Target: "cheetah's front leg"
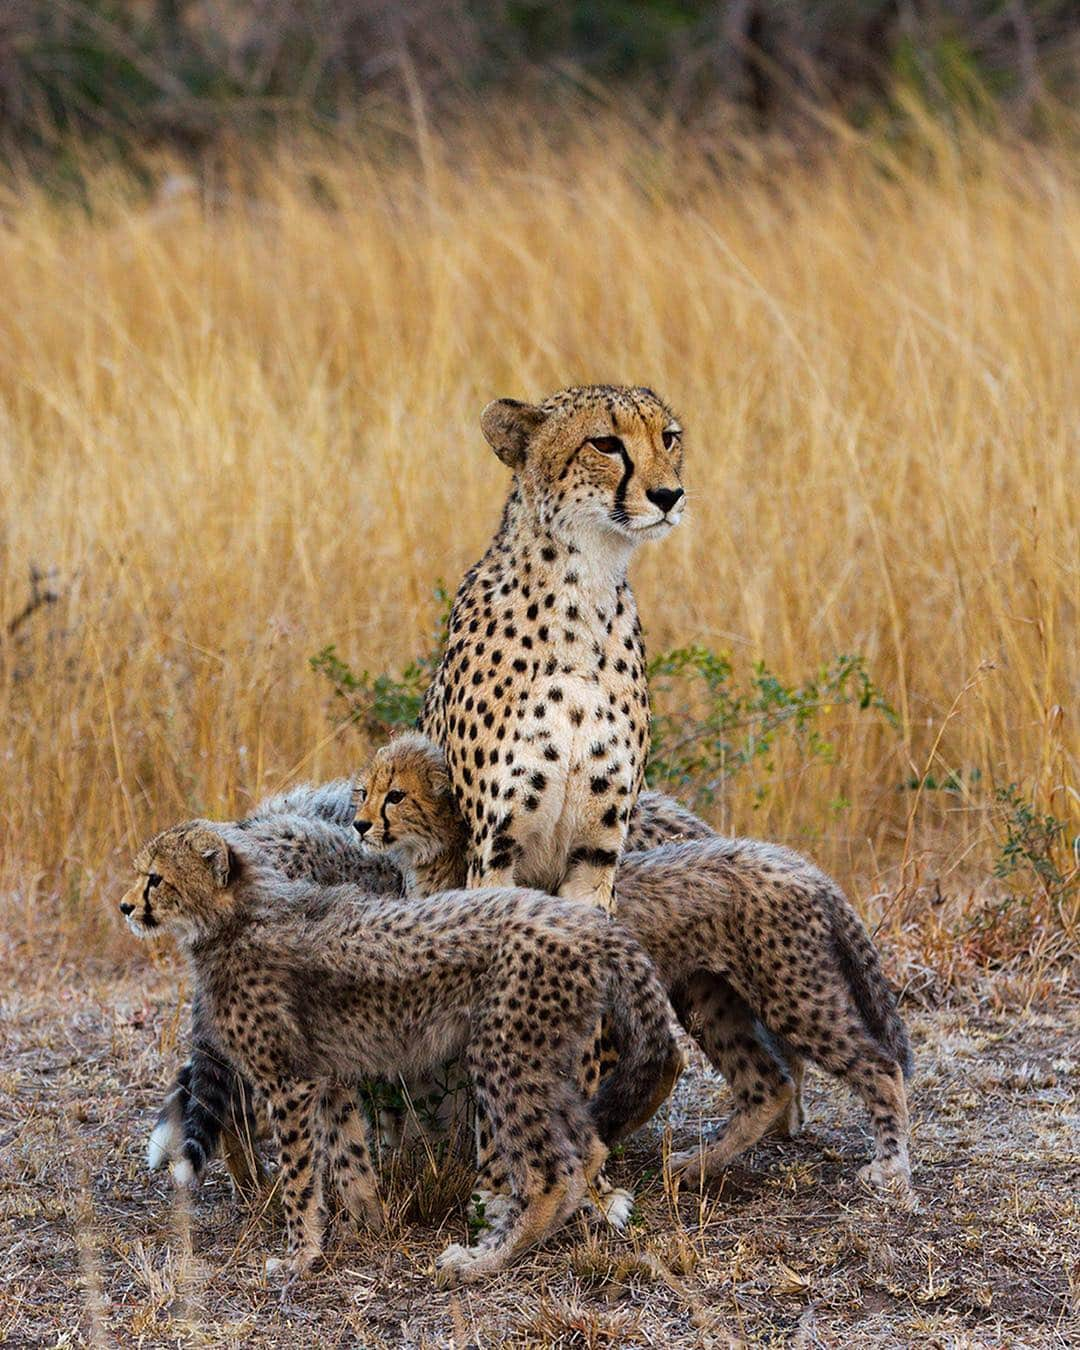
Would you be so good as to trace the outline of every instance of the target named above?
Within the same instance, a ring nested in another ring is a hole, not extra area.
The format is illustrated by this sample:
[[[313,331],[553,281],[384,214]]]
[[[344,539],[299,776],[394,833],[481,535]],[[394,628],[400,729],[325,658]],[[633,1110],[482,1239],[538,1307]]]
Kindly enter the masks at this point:
[[[558,897],[598,907],[610,915],[615,909],[614,883],[617,861],[619,856],[617,847],[582,847],[571,851],[564,878],[558,890]]]
[[[302,1275],[321,1257],[325,1214],[323,1207],[323,1175],[325,1163],[324,1083],[317,1080],[290,1082],[280,1080],[266,1090],[272,1123],[280,1154],[280,1164],[287,1233],[287,1257],[266,1260],[267,1274]]]

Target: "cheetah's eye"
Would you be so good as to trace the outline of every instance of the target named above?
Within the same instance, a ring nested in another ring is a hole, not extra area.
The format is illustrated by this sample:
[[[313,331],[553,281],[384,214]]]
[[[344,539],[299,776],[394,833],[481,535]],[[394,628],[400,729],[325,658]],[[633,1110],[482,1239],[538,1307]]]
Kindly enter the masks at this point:
[[[366,800],[366,789],[361,786],[354,787],[353,800],[354,805],[358,806]]]
[[[681,432],[679,428],[668,428],[663,431],[662,436],[662,440],[665,448],[669,450],[673,449],[680,439]]]
[[[386,794],[386,801],[390,804],[396,805],[401,803],[404,799],[406,794],[400,790],[392,790]]]
[[[588,443],[601,453],[608,455],[619,455],[624,451],[623,443],[619,437],[613,436],[591,437]]]
[[[149,873],[147,876],[147,885],[148,889],[152,889],[161,884],[163,879],[159,874]]]

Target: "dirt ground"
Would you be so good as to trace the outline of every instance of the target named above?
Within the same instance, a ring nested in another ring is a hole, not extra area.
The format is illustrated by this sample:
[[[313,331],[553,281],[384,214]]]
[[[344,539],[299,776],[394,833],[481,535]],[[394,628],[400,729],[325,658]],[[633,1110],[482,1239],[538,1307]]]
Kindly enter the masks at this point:
[[[142,1155],[152,1117],[178,1058],[186,1014],[177,1013],[175,971],[165,963],[122,975],[59,965],[44,981],[10,969],[4,977],[0,1071],[0,1341],[4,1346],[480,1346],[524,1345],[1065,1346],[1080,1341],[1080,1015],[1070,1001],[1011,1013],[966,1006],[908,1011],[918,1056],[912,1091],[917,1214],[896,1212],[860,1189],[854,1174],[869,1152],[861,1111],[845,1091],[818,1074],[808,1078],[809,1127],[800,1139],[760,1145],[710,1193],[673,1196],[657,1163],[664,1145],[686,1146],[724,1115],[724,1088],[695,1061],[663,1120],[634,1139],[614,1165],[614,1176],[636,1187],[640,1210],[628,1237],[597,1234],[580,1221],[496,1282],[457,1295],[434,1289],[431,1261],[443,1244],[466,1235],[456,1176],[432,1179],[421,1154],[412,1160],[414,1180],[391,1183],[391,1226],[377,1239],[334,1231],[327,1269],[284,1294],[263,1279],[262,1258],[283,1240],[273,1218],[241,1210],[218,1163],[191,1204],[175,1202],[167,1179],[146,1173]]]

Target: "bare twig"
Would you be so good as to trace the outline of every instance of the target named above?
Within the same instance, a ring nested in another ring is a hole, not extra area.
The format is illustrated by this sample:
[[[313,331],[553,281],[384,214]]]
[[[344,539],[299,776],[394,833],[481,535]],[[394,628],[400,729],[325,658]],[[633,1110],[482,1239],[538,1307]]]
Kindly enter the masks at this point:
[[[60,598],[61,592],[44,583],[55,577],[55,571],[44,572],[32,565],[30,574],[31,592],[29,599],[21,611],[6,624],[6,636],[10,638],[27,622],[38,609],[57,602]]]

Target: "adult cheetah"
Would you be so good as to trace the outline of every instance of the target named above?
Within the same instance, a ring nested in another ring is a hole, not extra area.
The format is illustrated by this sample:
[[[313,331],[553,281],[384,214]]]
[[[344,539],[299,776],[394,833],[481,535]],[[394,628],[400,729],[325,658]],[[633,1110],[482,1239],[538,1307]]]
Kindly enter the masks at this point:
[[[446,752],[452,789],[468,832],[468,886],[526,885],[611,910],[615,867],[643,777],[649,742],[649,705],[642,636],[626,568],[639,544],[668,534],[683,515],[682,428],[670,409],[649,389],[597,385],[563,390],[536,406],[505,398],[489,404],[481,416],[482,431],[497,455],[515,474],[494,541],[461,583],[451,612],[446,650],[423,704],[418,727]]]

